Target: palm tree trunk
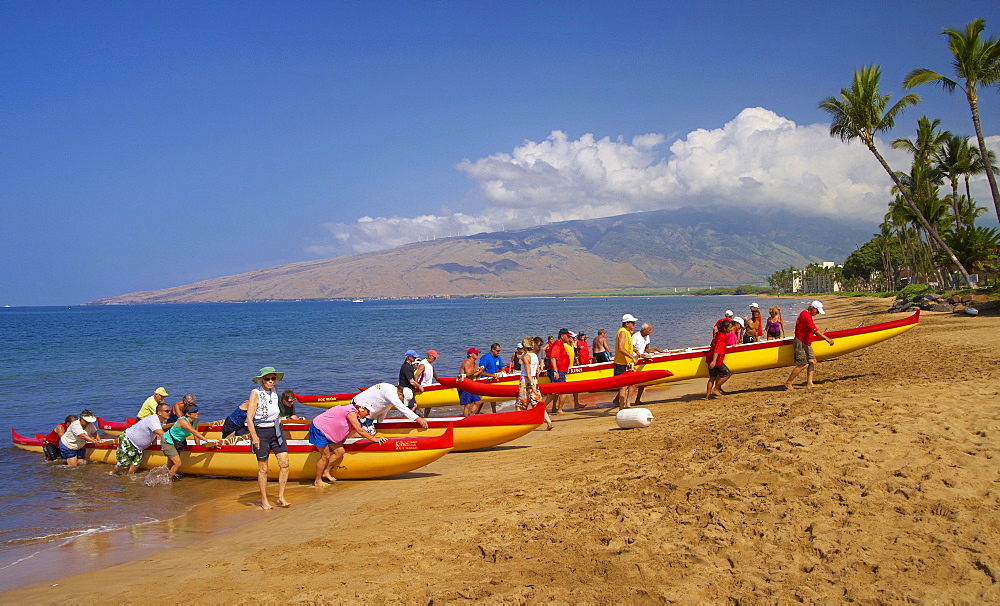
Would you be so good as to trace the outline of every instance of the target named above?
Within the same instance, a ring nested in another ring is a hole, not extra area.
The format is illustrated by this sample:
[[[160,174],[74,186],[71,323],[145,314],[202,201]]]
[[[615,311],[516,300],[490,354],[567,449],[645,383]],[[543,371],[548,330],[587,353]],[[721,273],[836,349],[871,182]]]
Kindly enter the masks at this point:
[[[936,230],[927,220],[915,204],[909,191],[903,184],[898,177],[878,151],[873,142],[865,141],[866,145],[874,155],[898,187],[906,201],[922,226],[934,240],[939,244],[962,274],[966,282],[971,289],[977,289],[976,284],[971,281],[969,274],[948,245],[943,240]],[[1000,202],[997,202],[998,216],[1000,216]]]
[[[983,163],[985,167],[988,180],[998,219],[1000,219],[1000,191],[994,174],[988,149],[987,149],[981,127],[976,92],[972,87],[966,87],[967,97],[972,112],[972,116]]]
[[[950,178],[953,191],[952,201],[953,211],[957,229],[961,230],[962,226],[962,220],[959,205],[958,182],[957,176],[955,176]]]

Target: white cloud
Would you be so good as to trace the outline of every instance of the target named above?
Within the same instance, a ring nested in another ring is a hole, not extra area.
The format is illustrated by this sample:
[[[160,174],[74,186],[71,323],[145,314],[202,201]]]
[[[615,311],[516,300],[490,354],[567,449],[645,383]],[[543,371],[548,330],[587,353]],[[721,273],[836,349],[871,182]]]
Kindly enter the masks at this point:
[[[478,184],[479,195],[489,211],[479,215],[456,214],[445,216],[428,215],[412,218],[363,217],[355,223],[326,223],[339,244],[310,250],[317,254],[379,250],[418,240],[519,228],[562,220],[593,218],[646,210],[669,209],[708,204],[752,210],[761,209],[880,221],[890,198],[891,181],[869,151],[859,143],[846,144],[829,135],[828,124],[800,125],[763,108],[747,108],[720,129],[698,129],[662,149],[667,137],[651,132],[628,141],[586,134],[573,141],[562,131],[554,131],[543,142],[526,141],[509,153],[498,153],[474,161],[464,160],[456,166]],[[880,141],[880,151],[894,168],[906,169],[910,157]],[[1000,137],[991,137],[991,147],[1000,142]]]

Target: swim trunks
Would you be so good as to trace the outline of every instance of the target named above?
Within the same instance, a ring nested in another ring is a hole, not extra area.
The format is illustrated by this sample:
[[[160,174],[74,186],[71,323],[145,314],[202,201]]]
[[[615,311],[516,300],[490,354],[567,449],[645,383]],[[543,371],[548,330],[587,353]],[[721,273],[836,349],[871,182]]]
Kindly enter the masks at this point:
[[[118,445],[116,453],[116,466],[121,467],[128,467],[132,465],[137,465],[141,462],[143,451],[137,448],[128,438],[123,432],[119,437],[118,441]]]
[[[470,393],[460,390],[458,390],[461,405],[466,405],[481,401],[481,397],[479,395]]]

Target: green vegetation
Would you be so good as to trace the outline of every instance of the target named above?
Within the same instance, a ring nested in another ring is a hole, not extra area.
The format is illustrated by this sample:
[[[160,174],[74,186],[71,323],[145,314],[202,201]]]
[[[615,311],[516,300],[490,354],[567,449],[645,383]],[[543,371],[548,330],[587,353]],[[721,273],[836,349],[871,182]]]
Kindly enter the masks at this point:
[[[895,184],[881,232],[847,258],[842,273],[848,289],[892,292],[907,284],[923,283],[956,287],[962,281],[971,289],[990,285],[986,281],[992,273],[994,290],[1000,254],[1000,234],[997,230],[974,226],[977,218],[987,211],[973,200],[968,184],[970,176],[986,173],[997,214],[1000,218],[1000,199],[995,176],[998,171],[994,156],[985,146],[978,110],[978,89],[1000,86],[1000,37],[982,38],[986,20],[976,19],[961,30],[944,29],[953,58],[954,80],[927,68],[912,70],[903,81],[904,88],[933,83],[950,93],[961,88],[969,102],[978,145],[973,147],[970,138],[940,129],[941,120],[919,117],[914,137],[893,140],[892,147],[906,151],[912,156],[909,172],[893,171],[876,146],[876,134],[890,130],[903,110],[918,103],[920,98],[911,92],[890,105],[891,95],[880,92],[881,67],[872,64],[855,71],[851,87],[842,88],[839,96],[823,99],[818,107],[831,114],[831,135],[846,141],[859,140],[868,148]],[[972,271],[981,274],[979,283],[969,275]],[[960,182],[964,180],[965,194],[960,194]]]

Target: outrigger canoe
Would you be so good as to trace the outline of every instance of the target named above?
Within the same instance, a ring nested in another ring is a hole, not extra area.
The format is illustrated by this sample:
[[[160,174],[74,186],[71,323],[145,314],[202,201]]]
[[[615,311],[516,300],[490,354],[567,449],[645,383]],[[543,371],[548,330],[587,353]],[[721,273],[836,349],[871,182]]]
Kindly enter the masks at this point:
[[[377,422],[378,433],[394,437],[411,436],[421,436],[428,437],[443,434],[451,424],[454,435],[454,451],[466,451],[492,447],[517,439],[536,429],[544,420],[544,406],[540,405],[530,410],[483,414],[464,417],[432,417],[424,419],[428,422],[428,429],[421,428],[416,422],[405,419],[387,419]],[[310,425],[307,421],[282,421],[282,430],[288,439],[305,439]],[[110,422],[98,418],[98,427],[110,435],[117,435],[134,423],[134,418],[121,422]],[[221,423],[210,424],[199,424],[199,431],[211,439],[221,438]]]
[[[819,361],[835,358],[881,342],[910,330],[919,323],[919,310],[910,316],[887,322],[849,329],[828,331],[824,333],[835,342],[832,347],[821,339],[813,343],[813,349]],[[726,366],[735,373],[749,372],[795,365],[792,338],[731,346],[726,351]],[[672,375],[652,383],[656,384],[708,377],[706,346],[656,355],[636,365],[639,370],[670,370]],[[416,395],[417,407],[422,408],[460,404],[456,388],[443,385],[435,385],[425,389],[424,393]],[[613,362],[570,367],[566,377],[567,383],[613,376]],[[348,394],[337,394],[325,396],[304,396],[296,394],[297,401],[311,406],[326,407],[349,403],[358,392]],[[520,377],[514,375],[496,379],[476,379],[476,381],[488,384],[518,383]],[[482,401],[502,401],[510,397],[485,396]],[[539,376],[539,384],[549,383],[547,377]]]
[[[559,394],[571,394],[611,390],[631,385],[644,384],[651,384],[672,375],[671,371],[663,370],[644,370],[626,372],[616,376],[570,382],[546,383],[539,383],[539,390],[542,395]],[[507,382],[497,383],[489,383],[472,380],[463,380],[441,377],[441,384],[449,385],[477,395],[510,398],[516,397],[520,385]]]
[[[450,426],[442,434],[435,436],[411,436],[392,438],[381,444],[363,439],[348,440],[343,461],[331,472],[337,479],[361,479],[385,477],[409,472],[429,464],[442,457],[453,448],[453,431]],[[180,474],[247,478],[257,478],[258,463],[247,442],[214,447],[196,446],[190,440],[187,448],[179,454],[182,462]],[[320,454],[314,446],[302,440],[288,440],[290,466],[289,480],[309,480],[315,478],[315,470]],[[116,464],[116,446],[112,444],[88,445],[85,452],[87,461]],[[144,452],[140,468],[151,469],[167,465],[167,460],[157,443]],[[41,435],[29,438],[18,434],[12,429],[13,444],[18,448],[41,452],[45,437]],[[278,468],[276,461],[270,457],[268,473],[269,478],[277,478]]]

